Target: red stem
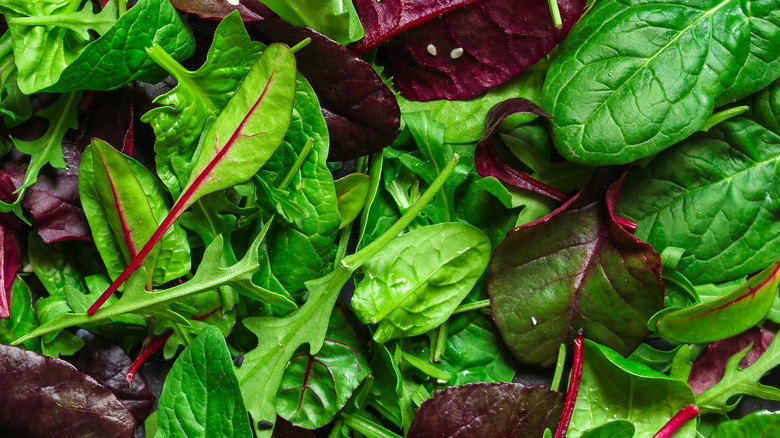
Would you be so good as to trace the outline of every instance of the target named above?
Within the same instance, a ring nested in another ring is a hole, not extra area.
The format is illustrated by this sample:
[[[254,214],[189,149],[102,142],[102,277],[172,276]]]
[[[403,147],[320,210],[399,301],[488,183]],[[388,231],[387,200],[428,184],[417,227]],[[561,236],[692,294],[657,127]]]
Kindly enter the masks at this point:
[[[562,414],[553,438],[564,438],[568,430],[572,416],[580,386],[581,380],[583,361],[583,337],[581,329],[574,342],[574,355],[571,376]]]
[[[627,231],[631,233],[635,232],[637,228],[637,224],[634,222],[628,219],[624,218],[620,216],[614,216],[614,219],[616,223]]]
[[[688,421],[698,416],[699,414],[699,408],[694,405],[689,405],[683,408],[656,433],[653,438],[669,438]]]
[[[126,378],[129,386],[131,386],[135,374],[144,362],[154,353],[162,347],[174,332],[171,331],[140,351],[138,355],[126,373]]]

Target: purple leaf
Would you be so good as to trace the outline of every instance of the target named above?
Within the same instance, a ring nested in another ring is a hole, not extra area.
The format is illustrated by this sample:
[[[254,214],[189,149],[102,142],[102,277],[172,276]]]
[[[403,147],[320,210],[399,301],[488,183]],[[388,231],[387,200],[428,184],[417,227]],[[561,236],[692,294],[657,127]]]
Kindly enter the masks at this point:
[[[99,384],[92,378],[79,372],[67,362],[8,345],[0,345],[0,401],[0,430],[14,436],[57,438],[80,437],[134,437],[135,421],[130,413],[108,389]]]
[[[367,35],[353,47],[358,54],[385,41],[384,49],[388,55],[396,86],[407,99],[425,101],[442,99],[457,100],[469,99],[510,79],[545,56],[561,41],[581,15],[586,4],[586,0],[558,0],[563,26],[561,30],[555,29],[547,0],[528,0],[524,1],[504,0],[461,1],[429,0],[425,2],[411,2],[403,0],[357,0],[355,4]]]
[[[258,21],[267,18],[278,17],[275,13],[262,3],[256,0],[243,0],[236,6],[234,6],[224,0],[170,0],[173,6],[177,9],[184,12],[197,15],[203,19],[219,20],[225,17],[237,8],[244,22]]]
[[[492,176],[505,183],[518,188],[531,191],[561,202],[568,200],[569,196],[508,166],[498,155],[495,149],[492,138],[496,131],[504,120],[511,115],[519,113],[527,113],[549,118],[551,116],[543,109],[525,98],[513,98],[500,103],[492,107],[488,112],[486,119],[486,132],[476,147],[474,160],[477,172],[483,177]]]
[[[742,360],[739,365],[742,370],[754,364],[761,355],[765,352],[775,335],[771,331],[756,327],[742,333],[720,341],[709,344],[699,358],[693,363],[688,380],[689,384],[697,396],[719,382],[723,377],[727,361],[733,356],[753,343],[752,348]]]
[[[21,251],[18,240],[10,226],[0,221],[0,277],[0,304],[0,318],[10,318],[11,293],[12,285],[16,275],[21,265]]]
[[[398,135],[400,123],[400,110],[395,96],[369,64],[361,60],[342,45],[311,29],[294,27],[280,20],[265,20],[249,26],[250,35],[264,41],[280,41],[292,46],[307,38],[311,38],[311,42],[296,53],[299,71],[307,78],[319,99],[330,136],[330,150],[328,160],[340,161],[353,159],[376,152],[391,144]]]
[[[433,397],[424,402],[415,416],[408,433],[408,438],[455,437],[495,437],[536,438],[543,435],[545,428],[554,430],[562,411],[563,395],[544,387],[528,387],[518,384],[499,382],[501,383],[476,383],[447,388],[441,391],[435,391]]]
[[[78,334],[87,344],[74,355],[66,360],[79,371],[92,377],[100,384],[109,389],[130,412],[138,423],[142,422],[148,415],[152,407],[154,398],[143,376],[137,373],[132,385],[128,385],[125,374],[133,362],[122,348],[86,331],[81,330]]]
[[[505,239],[494,251],[488,287],[494,318],[507,346],[522,363],[548,367],[554,362],[560,342],[571,346],[578,329],[583,329],[589,338],[623,354],[629,354],[648,333],[646,321],[663,307],[664,287],[660,279],[661,265],[660,257],[651,246],[635,238],[616,222],[613,212],[625,176],[615,181],[619,168],[602,168],[595,173],[586,187],[560,208],[544,218],[509,231]]]

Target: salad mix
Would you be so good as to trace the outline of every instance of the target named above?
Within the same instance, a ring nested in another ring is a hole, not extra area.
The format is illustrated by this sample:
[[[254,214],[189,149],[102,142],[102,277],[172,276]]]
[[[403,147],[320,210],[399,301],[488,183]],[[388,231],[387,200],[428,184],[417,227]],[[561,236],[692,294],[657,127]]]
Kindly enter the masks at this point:
[[[780,1],[776,0],[318,0],[0,0],[4,20],[0,45],[0,389],[0,431],[14,436],[79,437],[479,437],[739,437],[780,435],[780,411],[733,415],[743,396],[780,402],[780,389],[761,380],[780,364],[780,297]],[[544,386],[512,383],[524,369],[544,376]],[[162,375],[147,365],[160,355],[167,361]],[[143,374],[165,379],[155,395]]]

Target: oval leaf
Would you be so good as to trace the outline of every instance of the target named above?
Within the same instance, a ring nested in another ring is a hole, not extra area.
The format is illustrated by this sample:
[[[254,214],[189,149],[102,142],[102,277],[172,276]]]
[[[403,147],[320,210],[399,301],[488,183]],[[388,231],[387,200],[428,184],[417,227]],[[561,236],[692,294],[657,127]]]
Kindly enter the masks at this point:
[[[369,191],[370,185],[369,177],[364,174],[350,174],[334,182],[338,199],[338,208],[341,215],[341,224],[339,228],[343,228],[357,218],[363,208]]]
[[[379,324],[373,339],[382,344],[391,339],[422,334],[446,321],[472,288],[484,271],[489,260],[491,245],[484,233],[473,226],[456,223],[444,223],[417,228],[395,239],[380,253],[363,265],[365,277],[356,287],[352,302],[353,310],[364,323]]]

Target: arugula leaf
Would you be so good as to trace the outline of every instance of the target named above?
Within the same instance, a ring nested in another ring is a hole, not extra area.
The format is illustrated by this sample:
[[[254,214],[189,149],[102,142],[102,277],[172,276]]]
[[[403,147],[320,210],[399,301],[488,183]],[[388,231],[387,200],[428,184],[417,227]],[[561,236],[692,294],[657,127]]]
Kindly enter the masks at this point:
[[[196,437],[227,436],[243,438],[253,437],[247,413],[233,368],[233,363],[223,336],[216,327],[205,328],[191,345],[184,350],[174,364],[165,381],[159,402],[157,423],[159,436],[174,437]]]

